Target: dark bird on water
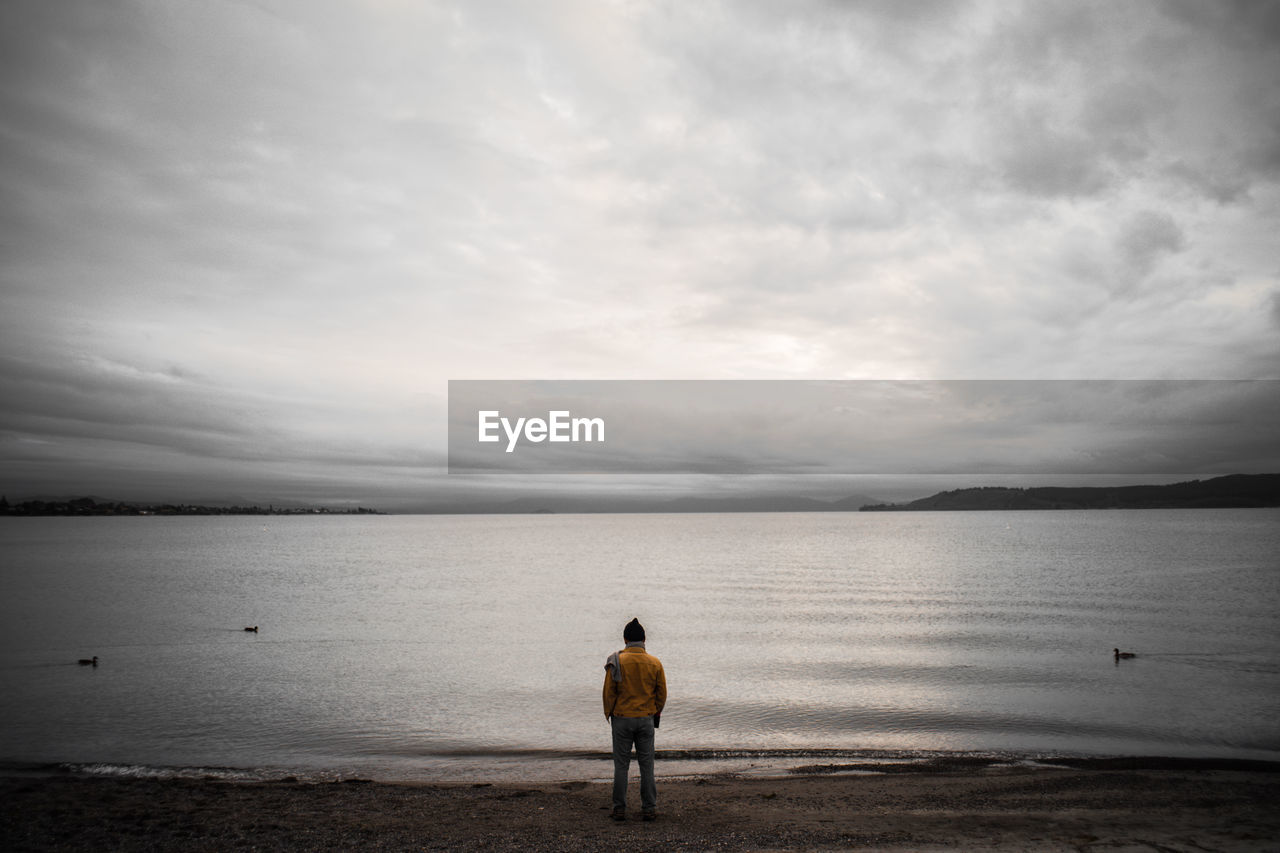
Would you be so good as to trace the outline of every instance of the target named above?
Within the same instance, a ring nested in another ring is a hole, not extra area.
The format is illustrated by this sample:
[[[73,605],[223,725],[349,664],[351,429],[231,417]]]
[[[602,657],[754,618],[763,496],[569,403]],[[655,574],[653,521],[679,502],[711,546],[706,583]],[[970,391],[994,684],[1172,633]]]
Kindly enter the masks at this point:
[[[78,660],[78,664],[82,666],[89,666],[98,667],[98,658],[99,657],[95,656],[91,659],[82,659]]]
[[[256,633],[259,631],[257,626],[252,627],[245,627],[243,630],[246,632],[251,632]]]
[[[1116,647],[1113,651],[1116,660],[1123,659],[1128,659],[1136,657],[1136,653],[1126,652],[1122,652]]]

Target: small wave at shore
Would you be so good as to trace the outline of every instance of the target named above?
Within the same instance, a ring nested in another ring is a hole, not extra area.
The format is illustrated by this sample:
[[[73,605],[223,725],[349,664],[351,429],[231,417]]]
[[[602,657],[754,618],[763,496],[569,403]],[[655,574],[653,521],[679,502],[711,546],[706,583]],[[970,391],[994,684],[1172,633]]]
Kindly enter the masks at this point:
[[[0,776],[74,776],[131,779],[168,780],[187,780],[237,782],[307,781],[313,782],[341,781],[341,776],[333,773],[302,773],[285,769],[190,766],[160,766],[103,762],[87,763],[40,763],[0,762]]]
[[[749,776],[927,773],[969,771],[1016,766],[1035,766],[1104,771],[1170,770],[1280,773],[1280,761],[1208,757],[1198,758],[1159,756],[1092,756],[979,752],[845,750],[841,749],[678,749],[657,751],[659,773],[669,778],[714,776],[723,774]],[[60,763],[52,764],[0,762],[0,776],[74,776],[150,780],[186,780],[237,783],[444,782],[495,781],[542,782],[573,779],[606,780],[611,777],[610,755],[602,752],[526,749],[454,752],[451,759],[436,758],[413,769],[364,768],[330,769],[190,767],[111,763]]]

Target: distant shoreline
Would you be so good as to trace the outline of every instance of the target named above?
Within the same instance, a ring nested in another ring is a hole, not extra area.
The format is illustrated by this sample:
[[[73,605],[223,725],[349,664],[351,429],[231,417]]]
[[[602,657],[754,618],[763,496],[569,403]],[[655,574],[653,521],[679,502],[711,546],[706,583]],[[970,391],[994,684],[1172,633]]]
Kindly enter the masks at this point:
[[[1064,487],[1058,486],[1027,487],[979,486],[940,492],[928,497],[902,503],[886,503],[860,494],[829,501],[789,495],[750,495],[727,497],[684,496],[666,499],[621,498],[601,499],[571,494],[503,500],[430,504],[389,511],[370,508],[286,507],[251,505],[222,506],[179,503],[136,503],[89,497],[69,499],[33,499],[14,504],[0,498],[0,517],[62,516],[367,515],[472,515],[792,513],[1121,509],[1228,509],[1280,507],[1280,474],[1234,474],[1207,479],[1160,485]]]
[[[29,517],[68,516],[195,516],[240,515],[275,516],[286,515],[382,515],[379,510],[360,507],[353,509],[259,506],[234,506],[226,507],[186,504],[136,504],[124,502],[95,500],[87,497],[61,501],[30,500],[11,505],[6,500],[0,504],[0,516]]]

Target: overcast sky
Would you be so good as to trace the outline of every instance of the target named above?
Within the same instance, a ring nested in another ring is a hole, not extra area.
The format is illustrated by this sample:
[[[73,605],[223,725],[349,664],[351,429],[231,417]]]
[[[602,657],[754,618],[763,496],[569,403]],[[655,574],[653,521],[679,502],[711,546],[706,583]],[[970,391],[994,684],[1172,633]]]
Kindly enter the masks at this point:
[[[445,474],[447,379],[1252,379],[1280,374],[1280,2],[536,2],[164,2],[5,0],[0,12],[0,489],[11,498],[89,493],[126,498],[348,501],[388,505],[504,484]]]

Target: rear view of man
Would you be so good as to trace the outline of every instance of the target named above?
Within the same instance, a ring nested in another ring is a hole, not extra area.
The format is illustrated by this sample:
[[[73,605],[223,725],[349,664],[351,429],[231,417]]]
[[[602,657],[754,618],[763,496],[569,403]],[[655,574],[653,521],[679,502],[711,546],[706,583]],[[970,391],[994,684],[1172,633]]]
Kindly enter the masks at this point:
[[[605,665],[606,671],[603,692],[604,714],[611,724],[614,766],[613,805],[613,820],[625,820],[626,794],[632,748],[634,744],[640,771],[642,811],[644,820],[653,820],[656,815],[656,784],[654,774],[654,733],[659,724],[667,693],[664,670],[660,661],[645,651],[645,630],[638,620],[634,619],[625,626],[623,634],[625,648],[610,655]]]

